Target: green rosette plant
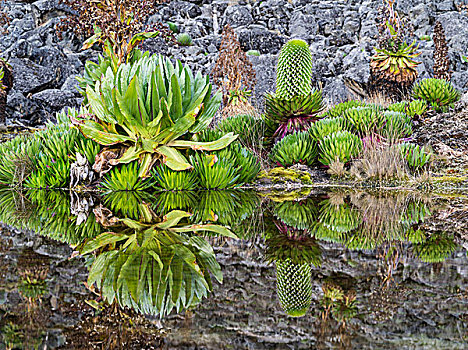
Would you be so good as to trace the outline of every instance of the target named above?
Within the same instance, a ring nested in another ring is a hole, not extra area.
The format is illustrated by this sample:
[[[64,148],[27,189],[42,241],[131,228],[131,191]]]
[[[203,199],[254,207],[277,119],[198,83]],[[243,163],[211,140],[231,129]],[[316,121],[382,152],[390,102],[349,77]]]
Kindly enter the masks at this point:
[[[339,117],[329,118],[328,117],[318,121],[312,125],[308,132],[312,135],[314,139],[320,142],[323,138],[335,132],[340,131],[346,130],[346,123],[343,117]]]
[[[197,173],[194,171],[174,171],[165,166],[166,165],[161,165],[154,169],[153,178],[157,186],[165,190],[185,190],[189,191],[197,188],[198,180]]]
[[[238,135],[238,140],[244,145],[250,147],[260,143],[260,138],[265,128],[264,120],[251,115],[245,114],[225,118],[219,122],[215,129],[225,133],[231,133]]]
[[[343,113],[347,110],[351,108],[358,107],[365,107],[366,103],[362,101],[355,100],[351,100],[349,101],[343,102],[336,105],[330,109],[325,113],[327,117],[332,118],[343,116]]]
[[[266,94],[266,118],[275,125],[275,130],[272,137],[280,139],[295,131],[304,131],[308,129],[313,122],[317,119],[317,115],[323,110],[324,106],[322,98],[322,93],[312,88],[311,84],[312,74],[312,54],[306,42],[295,39],[287,42],[282,48],[278,59],[276,83],[276,92],[273,94]]]
[[[383,136],[393,139],[398,139],[412,135],[412,120],[409,116],[404,113],[391,111],[387,111],[383,113],[385,119],[385,123],[379,132]]]
[[[317,143],[308,132],[298,132],[287,136],[281,140],[277,142],[271,151],[270,155],[270,159],[277,164],[286,167],[297,163],[309,165],[313,164],[317,158],[318,152]]]
[[[449,108],[454,106],[454,103],[460,99],[461,93],[449,82],[443,79],[429,78],[431,79],[425,79],[417,83],[413,87],[412,94],[415,99],[421,99],[426,101],[432,108],[435,112],[446,112]]]
[[[200,186],[206,189],[228,189],[236,186],[238,177],[239,177],[238,170],[232,162],[227,158],[220,158],[216,155],[208,155],[197,153],[196,155],[190,157],[192,164],[193,162],[194,169],[198,176]]]
[[[221,102],[221,94],[217,93],[211,98],[212,87],[208,78],[199,73],[194,77],[190,69],[179,62],[174,66],[170,60],[157,55],[150,56],[144,55],[133,64],[121,64],[115,72],[109,68],[94,89],[90,86],[86,86],[86,94],[92,114],[72,119],[73,124],[77,126],[83,135],[106,147],[120,148],[124,151],[120,157],[108,160],[110,165],[125,164],[138,160],[141,164],[139,176],[147,177],[153,164],[159,161],[176,171],[191,169],[192,165],[187,160],[181,150],[190,149],[212,151],[221,149],[229,145],[237,137],[230,133],[215,141],[208,143],[192,141],[192,136],[207,128]]]
[[[457,246],[453,238],[443,233],[437,233],[432,235],[422,242],[413,245],[413,252],[416,257],[422,261],[428,263],[439,263],[445,261],[456,250]]]
[[[104,300],[111,304],[116,300],[121,307],[129,307],[146,314],[166,316],[174,309],[178,312],[197,304],[212,291],[212,275],[218,282],[222,283],[222,273],[212,248],[199,234],[207,232],[226,237],[237,238],[233,233],[224,227],[212,224],[191,224],[186,222],[193,214],[178,210],[171,211],[162,218],[158,217],[146,206],[141,207],[147,209],[142,221],[114,217],[114,225],[109,228],[107,232],[82,243],[77,248],[83,256],[88,257],[93,253],[97,256],[91,259],[91,265],[87,282],[89,286],[96,284]]]
[[[382,114],[379,110],[370,106],[365,107],[356,107],[348,109],[342,114],[345,120],[355,132],[362,136],[368,135],[375,131],[379,128],[385,123],[385,119]]]
[[[114,167],[110,172],[105,175],[104,179],[101,184],[102,188],[108,191],[143,191],[149,188],[151,185],[149,181],[141,178],[139,175],[140,172],[139,167],[137,162],[133,162],[129,164],[124,164],[118,167]]]
[[[362,142],[359,137],[347,131],[338,131],[327,136],[320,142],[319,147],[320,151],[319,156],[319,161],[323,164],[327,166],[336,161],[346,163],[359,154],[362,148]]]
[[[402,156],[405,160],[410,168],[414,170],[419,170],[431,162],[433,155],[431,151],[426,147],[410,143],[403,143],[399,145],[400,147],[400,152]]]

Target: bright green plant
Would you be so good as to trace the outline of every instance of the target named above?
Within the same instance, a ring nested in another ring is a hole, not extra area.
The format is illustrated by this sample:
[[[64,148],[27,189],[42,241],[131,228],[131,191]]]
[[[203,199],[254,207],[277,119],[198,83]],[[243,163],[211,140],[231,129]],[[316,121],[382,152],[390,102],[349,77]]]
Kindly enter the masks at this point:
[[[168,190],[192,190],[196,189],[198,183],[198,179],[196,171],[174,171],[165,166],[166,165],[161,165],[155,169],[153,173],[153,178],[157,186],[163,189]]]
[[[443,79],[429,78],[431,79],[425,79],[415,84],[412,91],[413,97],[416,99],[420,99],[424,100],[437,112],[444,112],[448,110],[448,108],[453,107],[455,102],[459,100],[462,94],[457,90],[454,87],[451,83]]]
[[[408,105],[408,103],[407,101],[403,101],[401,102],[397,102],[392,104],[387,107],[388,111],[398,112],[401,113],[405,113]]]
[[[433,154],[428,148],[414,144],[410,143],[402,143],[400,146],[400,150],[401,154],[406,161],[409,167],[414,170],[418,170],[422,168],[431,162]]]
[[[124,217],[136,220],[142,219],[146,213],[146,208],[144,203],[150,202],[155,198],[145,191],[109,191],[103,195],[102,199],[103,205],[111,211],[115,216],[124,216]]]
[[[190,35],[186,33],[180,33],[177,37],[177,43],[180,45],[185,46],[189,46],[193,45],[193,41]]]
[[[215,155],[206,155],[197,153],[196,155],[190,157],[192,163],[198,176],[200,186],[206,189],[225,189],[234,187],[239,176],[238,174],[238,170],[227,158],[219,158]]]
[[[306,42],[301,40],[289,40],[282,48],[278,59],[276,83],[276,95],[281,98],[290,99],[296,96],[303,96],[308,95],[311,91],[312,67],[312,54]]]
[[[248,50],[246,53],[246,55],[253,56],[260,56],[260,52],[257,50]]]
[[[177,24],[176,24],[172,22],[167,22],[167,26],[168,25],[170,30],[174,33],[178,33],[179,32],[179,28],[178,28]]]
[[[325,165],[329,165],[337,160],[343,163],[346,163],[359,154],[362,148],[362,141],[355,135],[347,131],[339,131],[325,137],[319,144],[320,151],[319,156],[319,161]]]
[[[238,136],[239,141],[244,145],[250,147],[260,143],[260,138],[262,134],[265,127],[264,120],[251,115],[238,115],[227,118],[221,121],[216,127],[216,129],[225,133],[232,133]]]
[[[272,95],[266,95],[266,113],[265,117],[272,123],[275,130],[273,136],[280,139],[284,137],[288,134],[297,131],[306,131],[318,117],[317,116],[319,112],[323,110],[324,106],[322,96],[322,92],[314,89],[306,96],[301,95],[295,96],[289,99],[282,99]]]
[[[240,184],[243,183],[248,183],[255,179],[259,173],[261,169],[261,165],[258,157],[250,150],[242,146],[237,143],[234,143],[226,148],[220,151],[216,152],[217,156],[222,159],[225,159],[235,166],[238,172],[239,176],[236,182]]]
[[[381,113],[376,109],[370,106],[365,107],[356,107],[348,109],[342,114],[345,120],[352,128],[352,129],[358,133],[362,136],[368,135],[372,132],[379,128],[384,124],[385,120]]]
[[[424,116],[427,110],[427,105],[424,100],[412,100],[408,105],[406,110],[406,114],[410,116],[411,118],[416,119],[414,118],[419,117]]]
[[[351,100],[349,101],[340,103],[336,105],[327,111],[326,114],[328,117],[333,118],[337,117],[342,116],[345,111],[351,108],[358,107],[362,107],[366,106],[366,103],[362,101],[355,100]]]
[[[236,138],[233,134],[227,134],[219,140],[209,143],[194,142],[190,140],[193,135],[207,128],[220,104],[221,97],[219,93],[211,97],[212,88],[208,78],[198,73],[194,78],[189,67],[183,67],[180,61],[174,66],[170,60],[156,55],[149,57],[144,55],[133,64],[121,64],[115,73],[108,69],[101,81],[97,82],[94,91],[91,86],[86,86],[86,93],[93,116],[73,119],[73,121],[85,136],[104,146],[118,146],[126,149],[121,158],[110,160],[110,165],[126,164],[139,159],[141,163],[139,175],[144,177],[148,175],[152,165],[159,160],[173,170],[186,170],[193,167],[178,149],[192,149],[212,151],[224,148]]]
[[[299,163],[303,164],[312,165],[317,158],[318,152],[317,143],[308,132],[301,132],[297,133],[291,134],[277,142],[271,151],[270,158],[275,163],[284,167]]]
[[[379,132],[383,136],[393,139],[398,139],[412,135],[412,120],[409,116],[404,113],[391,111],[387,111],[383,113],[385,119],[385,123]]]
[[[325,137],[335,132],[340,131],[346,130],[346,125],[345,121],[343,117],[336,117],[332,118],[325,118],[318,121],[313,124],[309,130],[309,133],[313,136],[315,140],[320,141]]]
[[[329,200],[325,200],[320,203],[320,209],[319,222],[327,228],[335,232],[342,233],[346,233],[350,232],[354,230],[360,225],[362,221],[362,217],[358,211],[354,209],[349,205],[345,203],[338,205],[334,204]]]
[[[288,134],[297,131],[304,131],[308,129],[313,121],[317,119],[317,115],[323,110],[324,106],[322,99],[322,93],[312,88],[311,82],[312,76],[312,54],[306,42],[294,39],[287,42],[282,48],[279,55],[277,67],[276,88],[275,94],[266,94],[266,118],[272,122],[275,130],[272,137],[281,139]]]
[[[137,162],[133,162],[129,164],[123,164],[122,166],[113,168],[110,172],[105,175],[104,179],[101,184],[103,188],[108,191],[142,191],[150,187],[150,181],[141,179],[139,175],[140,171],[139,166]]]

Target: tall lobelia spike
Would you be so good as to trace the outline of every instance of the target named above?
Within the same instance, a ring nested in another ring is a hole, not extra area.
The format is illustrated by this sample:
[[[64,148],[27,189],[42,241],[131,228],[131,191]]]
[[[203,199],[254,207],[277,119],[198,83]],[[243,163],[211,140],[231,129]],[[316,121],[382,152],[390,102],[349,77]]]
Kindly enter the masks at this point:
[[[307,43],[304,40],[294,39],[287,42],[282,48],[279,55],[277,67],[276,88],[276,93],[277,97],[287,99],[300,95],[303,96],[309,94],[312,88],[311,84],[312,74],[312,54]]]

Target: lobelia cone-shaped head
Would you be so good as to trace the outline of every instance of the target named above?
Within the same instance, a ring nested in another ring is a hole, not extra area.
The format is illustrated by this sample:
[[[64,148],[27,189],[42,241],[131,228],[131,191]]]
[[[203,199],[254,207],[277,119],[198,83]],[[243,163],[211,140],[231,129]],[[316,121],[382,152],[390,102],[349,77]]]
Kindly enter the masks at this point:
[[[304,40],[294,39],[287,42],[282,48],[279,55],[277,67],[276,90],[276,96],[282,98],[289,99],[298,95],[303,96],[309,94],[311,91],[312,67],[312,55],[308,45]]]
[[[312,299],[311,266],[309,263],[295,264],[289,259],[281,261],[276,261],[277,287],[277,292],[280,303],[285,312],[292,317],[303,317],[311,305]]]

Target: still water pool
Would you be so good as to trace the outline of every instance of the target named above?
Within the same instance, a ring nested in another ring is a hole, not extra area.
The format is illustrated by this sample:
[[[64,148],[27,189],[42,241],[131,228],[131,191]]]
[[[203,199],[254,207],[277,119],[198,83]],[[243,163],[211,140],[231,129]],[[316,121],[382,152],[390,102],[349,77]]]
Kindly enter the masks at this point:
[[[120,192],[109,195],[52,191],[0,192],[0,220],[2,224],[0,239],[0,349],[468,349],[468,201],[459,195],[430,195],[411,192],[398,193],[311,189],[285,194],[226,191],[141,193]]]

